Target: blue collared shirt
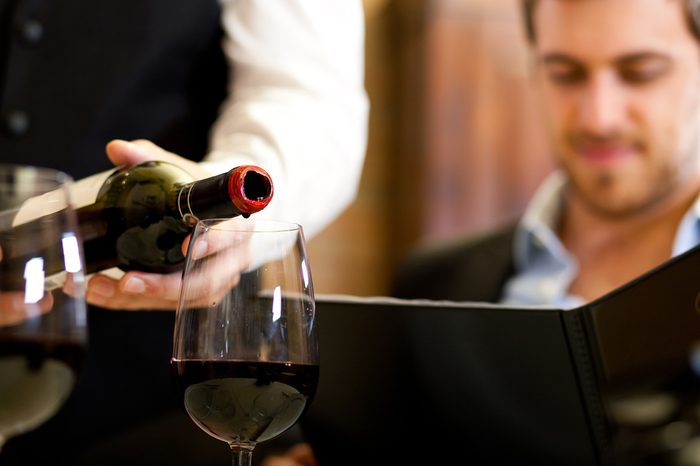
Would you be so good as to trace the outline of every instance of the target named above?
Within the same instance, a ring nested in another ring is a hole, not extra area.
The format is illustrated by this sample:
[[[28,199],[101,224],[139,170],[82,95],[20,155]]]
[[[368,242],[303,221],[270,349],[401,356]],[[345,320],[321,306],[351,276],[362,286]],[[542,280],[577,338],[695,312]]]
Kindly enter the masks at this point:
[[[582,305],[585,301],[581,297],[570,294],[568,290],[578,271],[578,261],[565,247],[554,232],[562,209],[566,179],[562,172],[556,172],[549,176],[535,194],[518,226],[515,236],[514,255],[516,274],[506,284],[502,303],[535,306],[554,307],[568,309]],[[677,255],[700,243],[700,198],[681,220],[673,245],[673,256]]]

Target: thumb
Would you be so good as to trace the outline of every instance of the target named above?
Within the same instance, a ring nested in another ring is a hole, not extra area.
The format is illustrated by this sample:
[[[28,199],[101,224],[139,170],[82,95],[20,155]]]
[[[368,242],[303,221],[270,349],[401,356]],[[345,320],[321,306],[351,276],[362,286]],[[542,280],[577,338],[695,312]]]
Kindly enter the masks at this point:
[[[186,171],[192,176],[196,178],[204,178],[212,175],[209,171],[196,162],[190,160],[168,151],[148,140],[143,139],[128,141],[115,139],[109,142],[106,147],[107,156],[114,165],[119,166],[132,166],[146,161],[157,160],[167,162],[178,166]]]
[[[107,157],[116,165],[122,165],[131,166],[145,161],[156,160],[172,161],[178,157],[147,140],[140,140],[128,141],[115,139],[109,142],[106,147]]]

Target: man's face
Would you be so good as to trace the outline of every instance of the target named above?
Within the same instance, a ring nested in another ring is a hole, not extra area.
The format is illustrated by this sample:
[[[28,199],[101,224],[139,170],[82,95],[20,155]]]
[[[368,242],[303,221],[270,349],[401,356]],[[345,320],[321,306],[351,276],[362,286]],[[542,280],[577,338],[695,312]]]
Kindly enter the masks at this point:
[[[537,38],[534,50],[537,67],[537,79],[543,97],[545,111],[558,159],[571,178],[574,191],[591,208],[600,214],[615,217],[637,213],[698,180],[699,166],[700,47],[688,28],[680,0],[541,0],[537,3],[534,19]]]

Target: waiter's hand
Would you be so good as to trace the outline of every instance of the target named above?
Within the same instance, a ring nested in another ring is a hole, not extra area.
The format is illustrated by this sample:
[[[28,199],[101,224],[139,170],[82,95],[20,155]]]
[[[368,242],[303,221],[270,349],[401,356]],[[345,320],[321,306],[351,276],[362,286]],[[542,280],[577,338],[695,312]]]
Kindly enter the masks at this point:
[[[48,312],[52,309],[54,301],[52,294],[50,292],[46,292],[39,302],[31,303],[25,303],[25,294],[20,291],[0,291],[0,327],[10,326],[18,324],[26,320]]]
[[[126,310],[155,309],[172,310],[176,308],[180,285],[181,271],[169,274],[158,274],[134,271],[129,271],[118,280],[103,274],[96,274],[89,279],[86,297],[89,303],[105,308]],[[129,142],[120,140],[113,140],[106,147],[108,158],[116,165],[125,165],[129,166],[142,162],[152,160],[161,160],[180,166],[196,179],[209,177],[213,175],[196,163],[165,150],[146,140],[138,140]],[[183,253],[184,255],[189,237],[183,243]]]

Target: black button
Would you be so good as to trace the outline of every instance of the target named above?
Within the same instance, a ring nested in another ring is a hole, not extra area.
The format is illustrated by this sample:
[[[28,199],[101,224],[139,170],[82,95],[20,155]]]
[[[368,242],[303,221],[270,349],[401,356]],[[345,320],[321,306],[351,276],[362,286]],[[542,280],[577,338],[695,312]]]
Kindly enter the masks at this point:
[[[44,27],[42,23],[34,19],[30,19],[25,21],[20,25],[19,30],[20,35],[25,44],[34,45],[40,42],[44,35]]]
[[[28,115],[24,112],[20,111],[12,111],[5,116],[4,121],[4,125],[6,130],[10,135],[18,137],[24,135],[28,132],[29,126],[29,119]]]

